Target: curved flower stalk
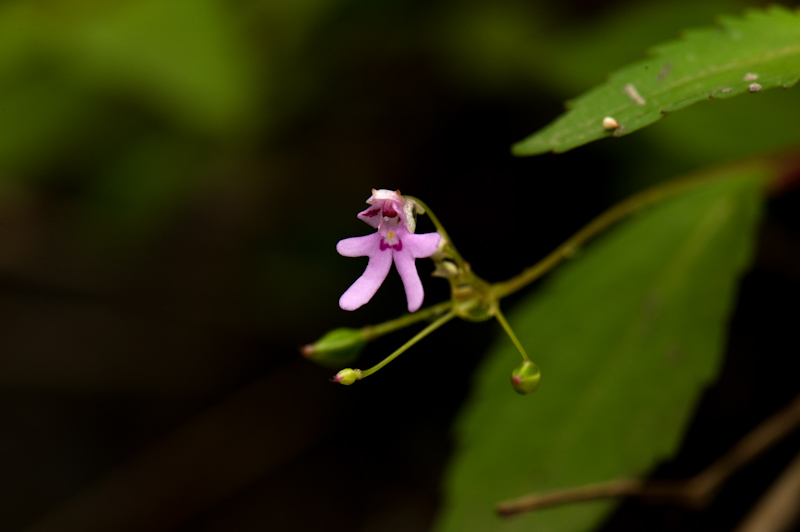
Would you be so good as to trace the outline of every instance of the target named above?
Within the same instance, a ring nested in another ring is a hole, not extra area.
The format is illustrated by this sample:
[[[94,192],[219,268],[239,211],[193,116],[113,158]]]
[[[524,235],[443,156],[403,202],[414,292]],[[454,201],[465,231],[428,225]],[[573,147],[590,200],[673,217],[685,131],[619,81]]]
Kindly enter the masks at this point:
[[[377,190],[373,189],[371,197],[367,201],[370,207],[358,214],[358,218],[377,229],[377,232],[370,235],[349,238],[339,241],[336,248],[341,255],[349,257],[368,256],[369,260],[366,270],[340,298],[339,304],[342,309],[352,311],[364,305],[372,298],[387,276],[393,262],[402,280],[407,298],[408,312],[415,312],[421,307],[424,297],[424,291],[414,260],[432,256],[437,250],[442,238],[439,233],[414,234],[415,226],[415,214],[425,212],[417,203],[402,196],[399,191]]]
[[[388,333],[422,321],[432,321],[429,325],[378,364],[367,370],[353,369],[342,370],[333,378],[334,382],[348,385],[376,372],[424,337],[455,317],[470,321],[497,319],[519,351],[523,360],[512,372],[511,382],[517,393],[526,394],[535,391],[541,379],[541,371],[530,359],[500,310],[499,300],[535,282],[565,260],[570,258],[590,240],[621,220],[649,206],[719,178],[719,173],[703,173],[663,183],[634,195],[607,210],[542,259],[513,278],[498,283],[488,283],[472,272],[470,264],[461,257],[436,216],[418,199],[386,191],[375,191],[368,202],[374,206],[358,215],[378,230],[379,237],[370,235],[375,241],[365,250],[374,254],[376,242],[379,250],[393,242],[391,238],[406,239],[413,234],[413,215],[426,211],[438,232],[422,235],[437,241],[436,250],[430,242],[425,252],[435,262],[436,269],[433,274],[447,279],[451,286],[451,299],[387,322],[358,329],[335,330],[316,342],[302,348],[303,355],[320,363],[342,363],[355,357],[366,343]],[[358,280],[353,287],[361,283],[370,287],[371,293],[354,294],[342,299],[363,300],[358,306],[369,300],[387,274],[383,273],[378,280]],[[371,274],[369,265],[363,277]],[[380,224],[388,216],[387,225]],[[390,264],[382,267],[388,272]],[[409,295],[409,308],[413,301]],[[380,213],[384,218],[375,218]]]

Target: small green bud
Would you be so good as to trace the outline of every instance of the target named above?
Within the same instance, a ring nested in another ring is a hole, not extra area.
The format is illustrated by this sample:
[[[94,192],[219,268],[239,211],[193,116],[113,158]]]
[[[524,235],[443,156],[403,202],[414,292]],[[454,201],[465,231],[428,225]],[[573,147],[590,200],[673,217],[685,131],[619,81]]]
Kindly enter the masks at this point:
[[[539,367],[533,362],[528,360],[524,361],[512,371],[511,381],[514,388],[517,393],[525,395],[535,392],[539,385],[541,377],[541,372]]]
[[[352,369],[348,368],[340,371],[333,377],[332,381],[341,384],[348,386],[352,384],[357,380],[361,379],[361,371],[357,369]]]
[[[303,356],[318,363],[330,367],[340,367],[355,360],[366,345],[367,341],[362,329],[338,328],[329,332],[317,341],[301,348]]]

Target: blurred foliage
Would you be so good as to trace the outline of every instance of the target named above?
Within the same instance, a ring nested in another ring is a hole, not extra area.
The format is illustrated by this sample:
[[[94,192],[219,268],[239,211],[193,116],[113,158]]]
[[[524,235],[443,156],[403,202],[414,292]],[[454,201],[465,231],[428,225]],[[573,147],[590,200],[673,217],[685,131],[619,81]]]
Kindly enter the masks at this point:
[[[466,88],[493,89],[521,97],[533,90],[543,90],[571,97],[598,83],[613,69],[641,58],[656,43],[674,38],[681,28],[706,25],[720,15],[737,13],[746,3],[733,0],[716,0],[699,3],[687,0],[618,4],[569,18],[554,5],[520,2],[466,2],[442,29],[447,57],[447,69],[460,76]]]
[[[41,152],[57,142],[73,139],[89,127],[90,135],[99,136],[115,123],[94,124],[104,114],[125,114],[125,109],[114,105],[135,106],[179,129],[212,136],[227,135],[246,128],[256,110],[255,59],[243,41],[240,26],[224,7],[226,3],[213,0],[164,2],[144,1],[103,2],[85,5],[78,2],[4,2],[0,12],[0,23],[3,27],[0,63],[4,80],[2,98],[4,113],[1,165],[5,168],[28,167],[44,163]],[[93,142],[79,146],[87,151]],[[36,161],[30,159],[32,152],[39,155]]]

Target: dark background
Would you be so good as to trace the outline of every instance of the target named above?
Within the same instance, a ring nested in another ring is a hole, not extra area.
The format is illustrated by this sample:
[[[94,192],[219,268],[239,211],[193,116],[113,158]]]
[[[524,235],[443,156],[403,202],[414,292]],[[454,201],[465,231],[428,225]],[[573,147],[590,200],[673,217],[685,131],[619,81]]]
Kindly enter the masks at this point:
[[[0,11],[0,71],[0,263],[0,531],[80,531],[401,531],[428,530],[441,501],[440,480],[453,446],[449,426],[469,390],[471,371],[498,330],[497,324],[454,322],[426,339],[380,373],[347,389],[327,382],[334,372],[302,359],[297,349],[335,327],[379,323],[405,311],[401,282],[391,276],[370,304],[351,314],[338,309],[337,298],[361,272],[365,262],[336,255],[337,240],[370,232],[356,217],[373,188],[392,188],[422,198],[435,212],[475,271],[490,281],[505,279],[531,264],[624,194],[695,167],[797,142],[796,120],[767,129],[762,123],[770,111],[799,108],[793,90],[760,95],[762,102],[712,102],[685,119],[669,117],[648,131],[562,153],[517,160],[508,147],[559,115],[563,102],[684,27],[711,24],[714,12],[741,13],[741,2],[637,5],[573,0],[554,5],[520,1],[203,1],[166,8],[155,2],[75,2],[7,2]],[[797,354],[796,322],[800,279],[798,192],[789,189],[769,200],[753,270],[743,281],[721,379],[707,392],[679,456],[653,473],[667,478],[693,475],[800,390],[790,364]],[[707,512],[625,502],[602,530],[731,530],[800,446],[797,433],[736,477]],[[359,367],[374,364],[412,335],[404,330],[370,344]],[[449,297],[445,281],[426,278],[431,265],[419,260],[428,304]],[[683,127],[679,142],[668,127]]]

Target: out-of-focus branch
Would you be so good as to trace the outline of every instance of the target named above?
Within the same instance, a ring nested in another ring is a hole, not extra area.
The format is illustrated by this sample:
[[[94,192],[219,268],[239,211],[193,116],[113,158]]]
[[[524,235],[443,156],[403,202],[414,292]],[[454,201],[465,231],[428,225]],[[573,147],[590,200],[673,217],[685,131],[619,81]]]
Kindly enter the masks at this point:
[[[800,468],[800,454],[798,454],[771,487],[741,524],[735,532],[786,532],[800,517]]]
[[[531,494],[519,498],[501,502],[496,505],[497,514],[509,516],[545,507],[603,498],[628,496],[691,506],[702,507],[711,501],[728,477],[800,426],[800,394],[787,405],[752,430],[724,455],[699,474],[689,479],[671,480],[620,479],[540,494]]]

